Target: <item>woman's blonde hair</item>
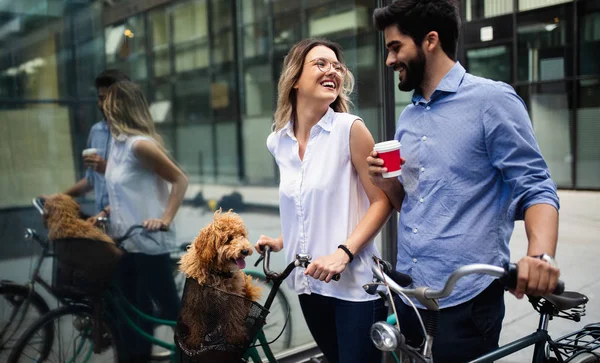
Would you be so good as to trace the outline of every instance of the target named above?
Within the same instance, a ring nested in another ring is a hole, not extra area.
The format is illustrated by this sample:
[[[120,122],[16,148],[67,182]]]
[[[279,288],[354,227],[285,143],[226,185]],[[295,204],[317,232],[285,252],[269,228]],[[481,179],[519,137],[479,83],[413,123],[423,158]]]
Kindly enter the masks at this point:
[[[278,84],[278,98],[273,127],[275,131],[281,130],[289,120],[293,122],[296,118],[296,92],[294,86],[300,78],[305,62],[305,58],[309,51],[317,46],[324,46],[332,50],[336,55],[339,62],[344,63],[344,59],[341,46],[336,43],[323,39],[305,39],[295,44],[290,50],[285,58],[282,72]],[[354,86],[354,75],[348,70],[343,78],[340,94],[330,106],[335,112],[348,112],[351,103],[349,95],[350,95]]]
[[[156,130],[154,124],[147,102],[139,86],[133,82],[129,81],[120,81],[109,87],[106,98],[103,104],[103,109],[107,120],[110,120],[110,131],[114,136],[125,135],[133,135],[148,136],[154,139],[161,150],[166,151],[161,137]]]

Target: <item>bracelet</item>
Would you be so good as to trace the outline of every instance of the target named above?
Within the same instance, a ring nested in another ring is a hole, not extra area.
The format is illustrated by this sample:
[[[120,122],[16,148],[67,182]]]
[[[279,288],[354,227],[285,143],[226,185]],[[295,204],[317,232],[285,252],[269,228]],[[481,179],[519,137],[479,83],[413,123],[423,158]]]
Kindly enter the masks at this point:
[[[350,251],[346,245],[339,245],[338,248],[341,249],[348,255],[349,259],[349,263],[351,263],[353,261],[354,257],[353,253]]]

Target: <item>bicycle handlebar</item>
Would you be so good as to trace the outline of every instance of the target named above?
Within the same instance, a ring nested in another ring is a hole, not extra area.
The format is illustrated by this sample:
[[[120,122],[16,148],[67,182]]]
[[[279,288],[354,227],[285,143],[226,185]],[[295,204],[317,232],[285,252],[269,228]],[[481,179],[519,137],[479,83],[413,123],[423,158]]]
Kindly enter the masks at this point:
[[[263,271],[267,279],[275,281],[282,281],[290,275],[292,271],[295,267],[301,266],[305,268],[309,265],[312,258],[310,254],[297,254],[296,259],[289,264],[288,265],[283,272],[279,273],[270,270],[270,255],[272,251],[271,246],[262,246],[263,253],[255,263],[256,267],[262,260],[263,264]],[[332,280],[339,281],[340,277],[340,273],[333,276]]]
[[[445,286],[440,290],[432,289],[428,287],[414,288],[407,289],[402,287],[384,272],[383,274],[376,265],[371,267],[372,271],[375,277],[381,281],[386,281],[392,291],[398,294],[403,294],[414,297],[421,296],[428,300],[441,299],[449,296],[454,289],[457,282],[463,277],[473,274],[487,274],[498,278],[505,287],[512,289],[516,288],[517,274],[517,268],[516,264],[510,264],[505,268],[492,265],[482,264],[471,264],[459,268],[453,272],[447,280]],[[558,295],[564,293],[564,282],[559,280],[553,294]]]

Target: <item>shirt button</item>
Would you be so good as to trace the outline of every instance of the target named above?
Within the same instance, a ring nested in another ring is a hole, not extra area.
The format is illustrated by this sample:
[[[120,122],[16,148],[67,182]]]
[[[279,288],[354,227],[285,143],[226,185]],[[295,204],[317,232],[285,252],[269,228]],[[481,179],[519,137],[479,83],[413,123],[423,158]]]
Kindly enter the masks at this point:
[[[425,202],[424,201],[424,198],[420,198],[419,201],[421,203]]]
[[[426,109],[428,112],[430,110],[430,106],[427,106]]]
[[[424,172],[425,170],[424,166],[423,168],[422,166],[420,169],[421,172]]]
[[[421,139],[422,141],[426,141],[427,140],[427,136],[423,136]]]
[[[412,263],[417,263],[417,259],[415,258],[414,257],[412,261],[414,262]]]
[[[418,233],[418,229],[416,228],[414,228],[413,231],[414,234]]]

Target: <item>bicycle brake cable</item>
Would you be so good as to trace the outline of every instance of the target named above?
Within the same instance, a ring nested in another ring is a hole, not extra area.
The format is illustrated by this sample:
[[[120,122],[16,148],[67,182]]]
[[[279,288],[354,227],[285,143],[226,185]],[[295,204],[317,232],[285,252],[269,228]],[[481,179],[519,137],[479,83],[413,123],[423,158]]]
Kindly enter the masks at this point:
[[[386,288],[388,292],[394,313],[396,317],[396,323],[397,329],[401,332],[399,321],[393,297],[384,273],[379,261],[376,261],[383,278],[383,283]],[[409,297],[401,291],[397,292],[404,297],[412,307],[414,310],[421,327],[423,334],[424,339],[426,340],[427,334],[423,321],[419,312],[415,305]]]

